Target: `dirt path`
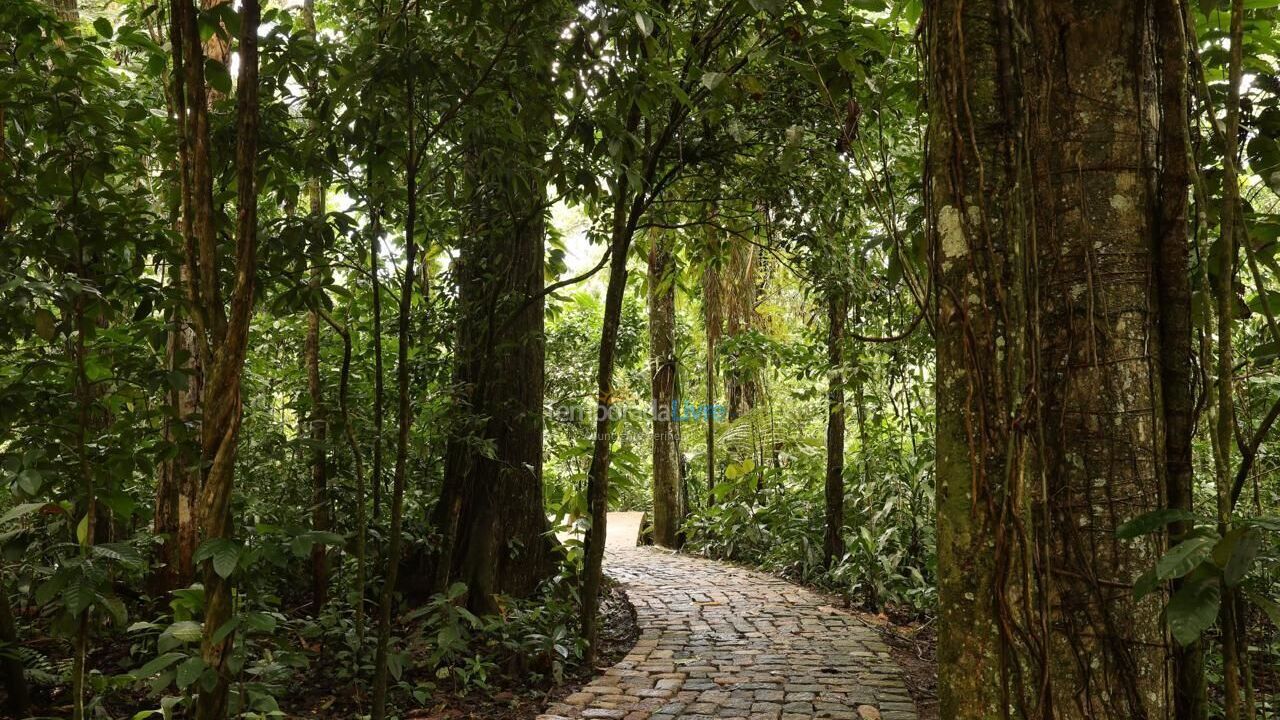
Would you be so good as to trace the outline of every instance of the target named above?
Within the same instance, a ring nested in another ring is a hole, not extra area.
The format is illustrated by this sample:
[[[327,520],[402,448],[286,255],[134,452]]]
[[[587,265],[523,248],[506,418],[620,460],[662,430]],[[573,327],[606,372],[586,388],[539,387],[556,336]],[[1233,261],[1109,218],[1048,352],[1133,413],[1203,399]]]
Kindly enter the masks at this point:
[[[626,720],[797,720],[810,718],[916,720],[917,713],[886,645],[855,617],[827,605],[823,597],[775,577],[708,560],[634,545],[640,513],[610,514],[606,570],[624,586],[636,609],[642,635],[629,655],[578,692],[549,707],[539,720],[582,718]]]

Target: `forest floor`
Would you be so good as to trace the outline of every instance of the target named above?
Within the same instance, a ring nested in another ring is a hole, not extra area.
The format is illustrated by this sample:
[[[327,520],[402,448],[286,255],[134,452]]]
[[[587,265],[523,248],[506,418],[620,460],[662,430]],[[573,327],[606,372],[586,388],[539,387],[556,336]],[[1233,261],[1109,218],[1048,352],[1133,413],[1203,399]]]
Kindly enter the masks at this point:
[[[918,713],[911,691],[929,688],[927,655],[906,642],[896,654],[879,621],[840,609],[832,598],[772,576],[729,564],[633,544],[640,517],[611,516],[607,571],[623,585],[636,608],[641,637],[628,656],[578,691],[550,704],[540,720],[587,718],[674,720],[678,718],[882,718],[886,720],[913,720],[930,716]],[[908,655],[920,661],[913,669],[925,677],[918,679],[901,671],[895,655]]]

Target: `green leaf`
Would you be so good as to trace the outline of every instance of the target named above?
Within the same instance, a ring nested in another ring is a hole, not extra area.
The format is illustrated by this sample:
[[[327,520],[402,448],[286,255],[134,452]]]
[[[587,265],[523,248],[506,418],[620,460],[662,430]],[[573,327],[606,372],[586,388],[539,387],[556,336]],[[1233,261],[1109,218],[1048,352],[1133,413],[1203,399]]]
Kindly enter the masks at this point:
[[[647,37],[652,35],[654,28],[654,23],[645,13],[638,11],[635,14],[635,19],[638,26],[643,35]]]
[[[196,563],[211,559],[215,571],[221,578],[229,578],[237,567],[241,553],[241,548],[235,541],[225,538],[216,538],[204,542],[197,550],[194,556]]]
[[[192,656],[178,666],[176,676],[176,684],[179,689],[185,689],[197,680],[203,672],[206,666],[202,658],[198,656]]]
[[[702,85],[709,90],[714,90],[723,83],[726,75],[720,72],[708,71],[703,74],[701,80]]]
[[[1149,569],[1135,580],[1133,588],[1133,596],[1135,600],[1140,600],[1154,590],[1159,586],[1160,581],[1153,569]]]
[[[1262,545],[1263,537],[1258,528],[1248,527],[1234,528],[1215,546],[1214,553],[1215,562],[1223,569],[1223,578],[1227,587],[1234,587],[1242,581],[1252,567]]]
[[[30,514],[45,507],[48,503],[26,503],[20,504],[12,508],[0,517],[0,525],[6,524],[14,520]]]
[[[1251,591],[1246,591],[1246,596],[1258,607],[1263,611],[1274,625],[1280,628],[1280,604],[1258,593]]]
[[[188,620],[174,623],[167,628],[163,634],[182,642],[196,642],[201,640],[203,631],[202,623]]]
[[[170,652],[161,655],[153,659],[131,674],[138,678],[147,678],[155,675],[163,671],[182,659],[187,657],[186,653]]]
[[[105,543],[91,547],[91,554],[112,560],[133,568],[142,568],[147,565],[146,561],[136,549],[127,543]]]
[[[210,639],[211,644],[217,646],[239,626],[239,618],[232,618],[220,626]]]
[[[1183,646],[1196,641],[1204,631],[1213,625],[1216,619],[1220,603],[1220,588],[1216,578],[1209,575],[1202,575],[1194,581],[1185,583],[1171,598],[1165,613],[1175,639]]]
[[[93,26],[96,32],[103,37],[110,39],[113,34],[113,30],[109,21],[104,17],[99,17],[93,22]]]
[[[226,66],[211,58],[205,61],[205,72],[206,80],[213,89],[225,95],[230,94],[232,87],[232,83],[230,74]]]
[[[62,595],[67,612],[76,617],[92,605],[97,594],[91,581],[82,573],[78,573],[68,583]]]
[[[1169,550],[1156,564],[1156,574],[1159,579],[1166,579],[1184,576],[1209,557],[1216,542],[1216,537],[1207,535],[1196,535],[1186,539]]]
[[[76,530],[76,536],[78,541],[81,546],[86,546],[88,542],[89,514],[87,511],[78,524]]]
[[[55,334],[55,319],[52,313],[48,310],[44,308],[38,308],[34,314],[34,324],[37,335],[47,341],[53,341]]]
[[[1194,521],[1195,515],[1189,511],[1178,509],[1161,509],[1146,513],[1124,523],[1117,528],[1116,535],[1118,539],[1132,539],[1155,531],[1175,522],[1182,521]]]
[[[28,495],[34,496],[38,494],[43,484],[43,477],[39,471],[30,467],[26,467],[17,474],[17,483],[20,489]]]
[[[246,631],[253,632],[269,633],[275,630],[277,623],[276,618],[268,612],[255,611],[247,613],[243,616],[243,623]]]

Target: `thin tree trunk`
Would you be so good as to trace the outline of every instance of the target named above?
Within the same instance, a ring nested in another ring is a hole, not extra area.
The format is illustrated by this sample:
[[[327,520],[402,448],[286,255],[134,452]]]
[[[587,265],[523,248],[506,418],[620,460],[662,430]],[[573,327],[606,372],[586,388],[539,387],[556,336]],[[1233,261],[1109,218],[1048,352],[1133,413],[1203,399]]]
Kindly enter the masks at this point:
[[[231,506],[235,461],[242,410],[240,390],[253,305],[256,274],[258,95],[258,30],[261,14],[258,0],[242,0],[236,111],[236,154],[237,214],[235,232],[235,278],[228,307],[221,295],[217,237],[213,223],[212,177],[203,68],[203,56],[195,9],[189,0],[171,0],[177,93],[186,107],[178,109],[192,195],[183,201],[191,210],[192,223],[184,222],[187,263],[194,269],[187,289],[207,380],[203,388],[201,442],[203,477],[200,502],[200,522],[205,540],[229,539],[232,534]],[[213,687],[199,693],[195,713],[197,720],[221,720],[226,716],[230,678],[227,662],[235,635],[226,627],[232,616],[231,579],[220,576],[209,559],[204,563],[205,611],[201,658],[216,677]]]
[[[843,290],[832,289],[828,291],[828,336],[827,340],[828,372],[825,497],[824,567],[831,568],[844,554],[844,479],[846,407],[845,402],[843,349],[847,311],[846,298]]]
[[[415,162],[417,152],[414,91],[414,84],[411,77],[406,83],[406,117],[410,119],[407,134],[405,243],[406,247],[406,264],[400,291],[397,336],[397,441],[390,512],[389,544],[386,559],[385,582],[380,600],[372,710],[372,720],[385,720],[390,630],[401,554],[403,510],[411,420],[409,350],[412,337],[409,331],[412,294],[415,280],[417,169]]]
[[[1164,467],[1168,508],[1193,511],[1193,479],[1192,446],[1195,406],[1192,383],[1191,292],[1189,272],[1188,193],[1191,182],[1187,62],[1188,58],[1182,11],[1180,0],[1159,0],[1155,5],[1156,30],[1160,52],[1160,155],[1162,171],[1159,180],[1159,240],[1157,256],[1161,377],[1161,391],[1165,428]],[[1206,720],[1208,711],[1203,642],[1199,640],[1186,646],[1173,644],[1174,676],[1174,715],[1177,720]],[[1180,521],[1169,525],[1169,544],[1178,544],[1192,529],[1192,523]],[[1182,585],[1181,580],[1174,580],[1174,592]]]
[[[311,178],[305,183],[309,204],[310,235],[308,252],[310,265],[308,287],[313,306],[308,312],[304,352],[304,361],[307,377],[310,413],[308,420],[308,438],[310,445],[310,470],[312,489],[311,526],[314,531],[327,532],[332,528],[331,505],[328,487],[328,422],[320,370],[320,296],[322,290],[324,254],[322,226],[325,213],[325,191],[319,178]],[[329,552],[327,544],[315,543],[311,551],[312,595],[312,612],[318,615],[327,600],[329,579]],[[304,28],[314,36],[316,32],[314,0],[305,0],[303,7]],[[311,82],[308,91],[310,111],[317,112],[317,83]],[[317,119],[313,117],[308,124],[312,133],[318,130]]]
[[[613,401],[613,375],[623,300],[626,285],[628,252],[644,203],[644,188],[632,189],[627,172],[621,172],[615,177],[610,252],[610,273],[606,292],[597,373],[597,410],[593,451],[588,472],[587,496],[591,522],[586,534],[584,551],[585,561],[581,593],[583,634],[587,645],[584,660],[590,667],[595,664],[598,648],[598,623],[599,593],[602,581],[604,549],[607,537],[608,490],[613,424],[611,409]],[[633,104],[629,111],[626,126],[628,132],[635,132],[640,120],[639,108]]]
[[[755,246],[740,237],[730,237],[725,276],[722,280],[725,328],[727,337],[736,338],[755,329],[757,323],[755,307],[759,290],[756,274],[757,255]],[[755,371],[738,368],[738,357],[736,351],[727,359],[727,366],[725,370],[726,402],[729,421],[733,421],[749,412],[758,402],[760,390]]]
[[[681,504],[679,454],[675,423],[672,417],[675,401],[677,366],[675,350],[675,294],[677,269],[672,255],[670,234],[655,229],[650,235],[650,249],[648,259],[648,287],[651,393],[653,410],[652,433],[653,455],[653,514],[654,541],[658,546],[678,549],[683,511]]]
[[[382,340],[382,313],[380,272],[381,206],[374,196],[372,170],[370,167],[367,192],[370,209],[370,258],[373,323],[372,332],[374,355],[374,430],[371,473],[373,516],[375,523],[380,519],[383,481],[384,385],[383,351]]]
[[[718,344],[722,320],[721,311],[720,275],[713,264],[718,261],[713,257],[708,260],[703,272],[702,282],[705,338],[705,363],[704,367],[705,395],[704,415],[707,425],[705,440],[707,496],[707,505],[714,505],[716,501],[715,490],[717,474],[716,465],[716,432],[715,423],[716,383],[716,349]],[[713,247],[715,246],[713,231],[709,230]],[[713,256],[719,251],[713,250]]]
[[[80,522],[84,532],[77,538],[83,554],[87,556],[95,540],[95,527],[97,523],[97,506],[94,474],[89,456],[87,432],[91,425],[92,388],[86,372],[86,352],[85,337],[86,325],[91,322],[85,315],[86,293],[80,292],[74,302],[75,338],[71,346],[74,362],[73,384],[79,407],[78,427],[76,433],[76,450],[82,487],[84,516]],[[73,720],[85,720],[85,684],[91,610],[91,605],[80,609],[77,619],[72,674]],[[79,248],[78,275],[85,275],[83,246]]]
[[[174,455],[161,463],[157,476],[153,531],[164,540],[161,551],[163,566],[153,570],[152,589],[157,595],[190,585],[195,575],[193,558],[199,542],[197,501],[200,483],[199,462],[191,436],[201,391],[201,375],[194,328],[184,320],[185,310],[178,306],[173,313],[166,351],[166,365],[173,378],[182,377],[182,383],[172,381],[167,396],[171,415],[165,419],[165,440],[175,445]],[[173,269],[174,288],[184,288],[190,281],[190,270],[184,261]]]
[[[359,667],[361,651],[363,647],[365,634],[365,615],[364,590],[367,577],[366,549],[367,522],[365,505],[366,493],[362,455],[351,420],[349,395],[352,342],[351,332],[346,324],[340,323],[325,309],[319,308],[318,312],[343,341],[343,355],[339,380],[339,410],[343,430],[352,458],[355,487],[356,530],[355,549],[357,568],[356,584],[358,600],[354,609],[355,615],[356,649],[353,654],[353,667]]]
[[[1213,437],[1219,533],[1226,535],[1232,524],[1231,488],[1232,484],[1231,468],[1235,418],[1233,376],[1234,353],[1232,331],[1237,253],[1237,223],[1239,219],[1238,134],[1240,118],[1240,88],[1242,76],[1243,0],[1233,0],[1231,13],[1228,82],[1224,136],[1223,190],[1224,196],[1221,212],[1221,265],[1218,269],[1216,295],[1217,335],[1216,419]],[[1223,588],[1219,615],[1219,628],[1222,636],[1224,711],[1225,720],[1241,720],[1244,712],[1244,646],[1238,631],[1238,602],[1235,588]]]

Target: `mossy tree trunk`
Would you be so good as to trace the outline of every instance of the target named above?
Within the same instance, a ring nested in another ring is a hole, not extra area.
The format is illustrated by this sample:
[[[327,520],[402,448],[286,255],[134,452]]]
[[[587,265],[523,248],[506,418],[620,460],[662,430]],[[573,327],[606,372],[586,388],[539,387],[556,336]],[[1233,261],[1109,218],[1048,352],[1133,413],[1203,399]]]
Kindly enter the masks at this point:
[[[1117,540],[1117,524],[1164,504],[1164,423],[1160,387],[1156,196],[1159,115],[1150,7],[1114,0],[1055,0],[1023,6],[1000,0],[941,0],[930,7],[926,22],[930,110],[928,176],[930,233],[936,274],[940,638],[939,647],[941,715],[950,718],[1165,718],[1172,710],[1160,597],[1134,602],[1131,582],[1160,555],[1163,539]]]

